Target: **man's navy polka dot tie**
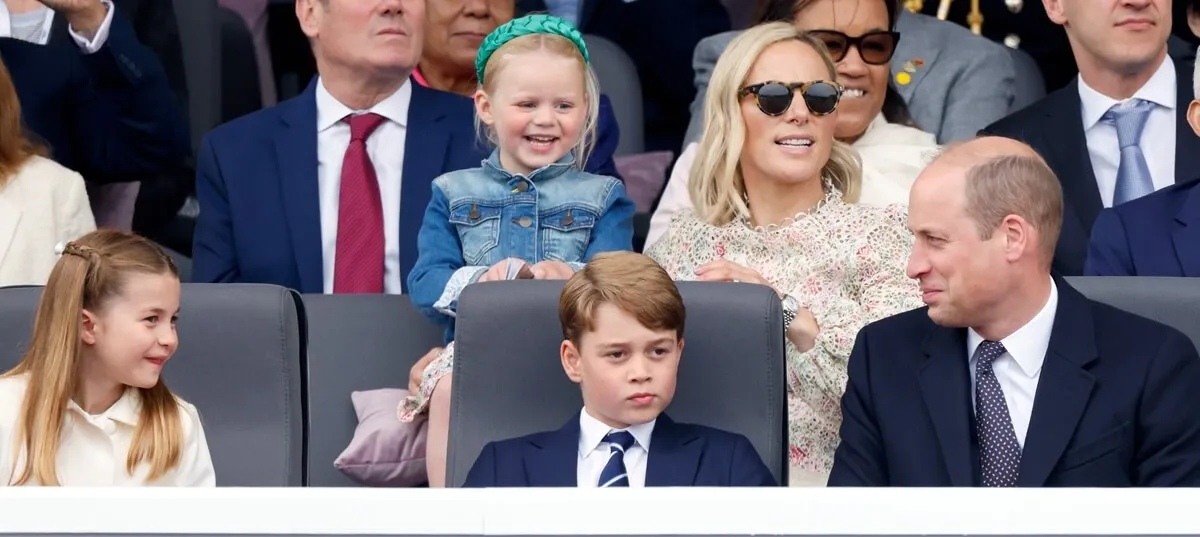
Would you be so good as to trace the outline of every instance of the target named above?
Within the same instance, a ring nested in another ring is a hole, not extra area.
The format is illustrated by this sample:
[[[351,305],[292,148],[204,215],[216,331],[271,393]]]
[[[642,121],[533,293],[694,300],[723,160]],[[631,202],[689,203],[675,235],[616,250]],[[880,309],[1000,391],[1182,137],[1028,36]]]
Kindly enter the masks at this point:
[[[977,350],[976,385],[976,410],[977,432],[980,445],[980,453],[983,487],[1016,487],[1021,454],[1021,448],[1017,440],[1004,394],[993,369],[994,361],[1007,352],[1002,343],[995,341],[984,341]]]
[[[601,473],[598,483],[598,488],[613,487],[629,487],[629,481],[624,461],[624,453],[634,444],[635,440],[631,433],[624,431],[611,432],[602,440],[610,445],[610,458]]]

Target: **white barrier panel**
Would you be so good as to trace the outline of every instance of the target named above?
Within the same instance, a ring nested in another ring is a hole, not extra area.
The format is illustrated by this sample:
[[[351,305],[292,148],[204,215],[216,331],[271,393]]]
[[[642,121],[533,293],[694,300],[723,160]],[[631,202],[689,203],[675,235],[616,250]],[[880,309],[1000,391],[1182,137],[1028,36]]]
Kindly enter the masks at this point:
[[[0,490],[0,533],[41,534],[376,535],[953,535],[1200,535],[1200,489],[658,489],[570,489],[408,490],[295,488],[283,489],[209,489],[12,488]]]

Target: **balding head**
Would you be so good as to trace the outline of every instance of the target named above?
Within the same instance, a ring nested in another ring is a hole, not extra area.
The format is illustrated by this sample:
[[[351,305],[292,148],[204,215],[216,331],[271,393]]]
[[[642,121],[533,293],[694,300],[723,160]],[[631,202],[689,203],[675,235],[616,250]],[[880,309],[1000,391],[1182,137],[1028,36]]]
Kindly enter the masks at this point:
[[[948,326],[968,326],[991,333],[1005,333],[994,328],[1003,325],[1007,314],[1022,307],[1021,291],[1038,282],[1045,284],[1062,222],[1062,193],[1057,178],[1043,160],[1028,146],[1006,138],[980,138],[948,147],[922,171],[910,192],[909,225],[916,239],[908,263],[908,276],[919,280],[933,321]]]
[[[1046,266],[1050,265],[1061,229],[1063,208],[1061,185],[1054,173],[1039,154],[1026,143],[1003,137],[981,137],[947,146],[927,167],[934,173],[921,174],[912,189],[958,189],[965,194],[965,210],[974,222],[982,239],[989,238],[1006,216],[1015,215],[1029,222],[1038,232],[1042,259]]]

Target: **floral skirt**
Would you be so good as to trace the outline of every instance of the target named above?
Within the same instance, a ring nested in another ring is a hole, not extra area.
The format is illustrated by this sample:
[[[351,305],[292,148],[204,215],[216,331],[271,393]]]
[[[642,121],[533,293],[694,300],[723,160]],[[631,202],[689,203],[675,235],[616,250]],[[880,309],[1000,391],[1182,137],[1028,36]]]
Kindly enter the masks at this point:
[[[440,354],[436,356],[424,370],[417,393],[412,393],[401,402],[397,412],[400,422],[411,422],[428,410],[429,401],[438,383],[443,378],[451,373],[453,368],[454,345],[452,341]]]

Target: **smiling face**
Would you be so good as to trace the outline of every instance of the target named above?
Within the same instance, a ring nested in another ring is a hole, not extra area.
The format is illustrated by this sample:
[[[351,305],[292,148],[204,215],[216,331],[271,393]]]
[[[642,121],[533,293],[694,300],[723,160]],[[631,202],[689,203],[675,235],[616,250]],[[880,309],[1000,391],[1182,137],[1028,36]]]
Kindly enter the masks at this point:
[[[504,63],[487,74],[486,87],[476,93],[476,110],[481,122],[491,130],[498,146],[502,166],[511,173],[525,175],[556,162],[577,146],[584,131],[589,109],[584,67],[580,60],[542,48],[515,53],[506,53],[489,61]]]
[[[833,114],[822,116],[812,115],[798,89],[788,109],[778,116],[769,116],[760,110],[753,94],[743,97],[740,102],[740,111],[746,128],[746,140],[739,160],[748,183],[762,178],[789,183],[798,183],[820,177],[821,171],[829,159],[840,108]],[[821,55],[811,45],[795,40],[787,40],[772,45],[765,49],[755,62],[742,87],[773,81],[788,83],[829,80],[833,77]]]
[[[119,385],[148,389],[158,383],[163,366],[177,350],[176,319],[179,311],[181,286],[178,278],[171,274],[130,273],[125,278],[121,292],[105,301],[97,311],[85,311],[81,338],[85,346],[82,372],[86,382]]]
[[[852,142],[864,133],[872,120],[881,113],[890,75],[889,64],[873,65],[863,62],[861,52],[857,47],[849,47],[841,61],[837,62],[838,81],[844,85],[846,90],[839,106],[836,134],[837,139]],[[823,30],[840,32],[851,37],[858,37],[868,33],[889,30],[888,12],[883,0],[815,0],[796,15],[794,23],[797,28],[807,31]]]

